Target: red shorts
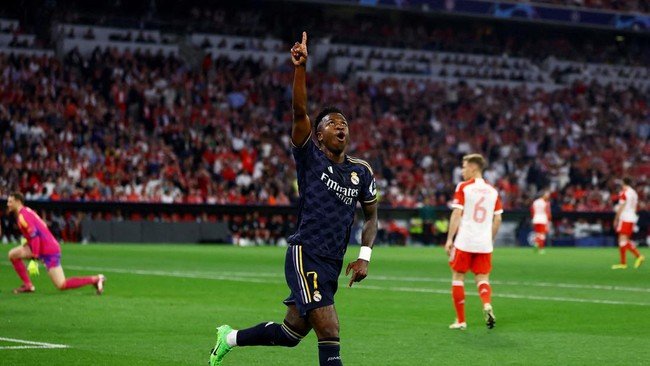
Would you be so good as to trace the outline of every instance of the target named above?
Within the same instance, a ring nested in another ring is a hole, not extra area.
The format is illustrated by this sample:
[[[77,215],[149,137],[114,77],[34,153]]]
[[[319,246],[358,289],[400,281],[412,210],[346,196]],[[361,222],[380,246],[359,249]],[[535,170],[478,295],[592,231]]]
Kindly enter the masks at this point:
[[[548,225],[546,224],[534,224],[534,226],[533,228],[535,233],[540,234],[546,234],[548,231]]]
[[[492,268],[491,261],[492,253],[476,253],[466,252],[456,248],[452,248],[450,259],[450,266],[455,272],[464,273],[470,270],[475,274],[489,274]]]
[[[630,222],[627,222],[619,221],[619,223],[616,230],[618,234],[623,235],[627,235],[625,236],[631,237],[633,233],[634,223]]]

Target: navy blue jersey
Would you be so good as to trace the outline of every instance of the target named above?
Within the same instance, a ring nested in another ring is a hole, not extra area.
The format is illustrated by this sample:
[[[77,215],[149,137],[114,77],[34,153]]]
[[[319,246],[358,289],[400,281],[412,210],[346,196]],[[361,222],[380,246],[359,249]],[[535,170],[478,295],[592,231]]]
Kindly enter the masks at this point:
[[[348,244],[351,229],[354,219],[357,202],[372,203],[377,199],[375,182],[369,163],[346,155],[344,163],[334,163],[315,145],[310,136],[302,147],[293,147],[293,154],[296,162],[297,176],[300,197],[299,204],[297,231],[289,237],[288,242],[293,245],[302,245],[305,251],[323,257],[342,260]]]

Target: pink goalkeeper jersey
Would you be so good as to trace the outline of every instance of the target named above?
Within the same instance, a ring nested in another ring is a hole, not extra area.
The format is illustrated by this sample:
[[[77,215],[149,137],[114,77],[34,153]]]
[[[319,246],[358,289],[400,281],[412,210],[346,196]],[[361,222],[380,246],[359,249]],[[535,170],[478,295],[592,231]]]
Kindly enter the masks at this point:
[[[18,225],[22,233],[28,241],[31,250],[35,257],[42,255],[60,254],[60,248],[59,244],[52,234],[43,220],[30,208],[24,206],[19,212],[17,218]]]

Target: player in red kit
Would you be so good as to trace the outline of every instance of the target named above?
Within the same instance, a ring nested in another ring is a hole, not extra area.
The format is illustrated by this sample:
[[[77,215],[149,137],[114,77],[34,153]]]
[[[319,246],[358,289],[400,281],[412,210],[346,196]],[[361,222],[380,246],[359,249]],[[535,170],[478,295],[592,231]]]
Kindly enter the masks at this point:
[[[13,193],[8,197],[7,204],[8,212],[16,215],[19,228],[27,243],[9,251],[8,256],[16,272],[23,282],[22,286],[14,290],[15,294],[35,292],[35,288],[30,279],[23,261],[25,259],[33,259],[42,261],[48,270],[48,274],[55,286],[62,291],[92,284],[96,289],[97,294],[102,294],[105,277],[101,274],[95,276],[66,278],[60,263],[61,251],[59,244],[41,218],[30,208],[24,205],[24,196],[20,193]]]
[[[634,226],[638,220],[637,212],[638,200],[638,195],[635,190],[631,187],[632,181],[627,177],[623,179],[622,190],[619,195],[619,202],[616,209],[616,214],[614,222],[614,226],[618,235],[618,240],[620,256],[620,263],[612,266],[612,269],[627,269],[626,256],[626,251],[629,250],[636,256],[635,269],[640,267],[646,258],[638,251],[635,244],[631,239],[633,232]]]
[[[495,326],[495,318],[491,302],[491,288],[489,280],[493,242],[501,223],[502,203],[497,190],[483,180],[482,173],[486,164],[485,159],[479,154],[471,154],[463,157],[462,174],[464,181],[457,186],[452,205],[453,210],[451,216],[448,236],[445,248],[450,258],[450,266],[452,270],[452,297],[456,313],[456,321],[448,328],[462,330],[467,328],[464,309],[465,299],[464,281],[466,272],[473,271],[483,307],[484,316],[488,330]]]
[[[535,246],[540,254],[543,254],[546,240],[546,236],[549,230],[549,226],[551,221],[550,198],[550,192],[546,190],[542,196],[534,201],[531,207],[531,212],[533,228],[535,235],[534,242],[535,240]]]

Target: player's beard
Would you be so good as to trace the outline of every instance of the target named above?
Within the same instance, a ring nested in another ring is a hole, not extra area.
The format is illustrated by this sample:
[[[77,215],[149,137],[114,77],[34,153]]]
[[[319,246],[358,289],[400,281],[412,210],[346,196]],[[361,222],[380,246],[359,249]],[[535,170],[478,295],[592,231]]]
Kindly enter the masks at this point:
[[[334,155],[338,156],[344,153],[348,145],[349,141],[349,137],[348,134],[342,142],[335,134],[328,139],[322,142],[322,146]]]
[[[329,147],[327,147],[329,151],[336,155],[340,155],[344,153],[346,149],[348,144],[347,138],[346,136],[346,140],[341,142],[337,139],[335,139],[334,143]]]
[[[325,146],[325,150],[326,148],[332,155],[337,156],[338,156],[344,153],[345,149],[346,148],[331,147]]]

